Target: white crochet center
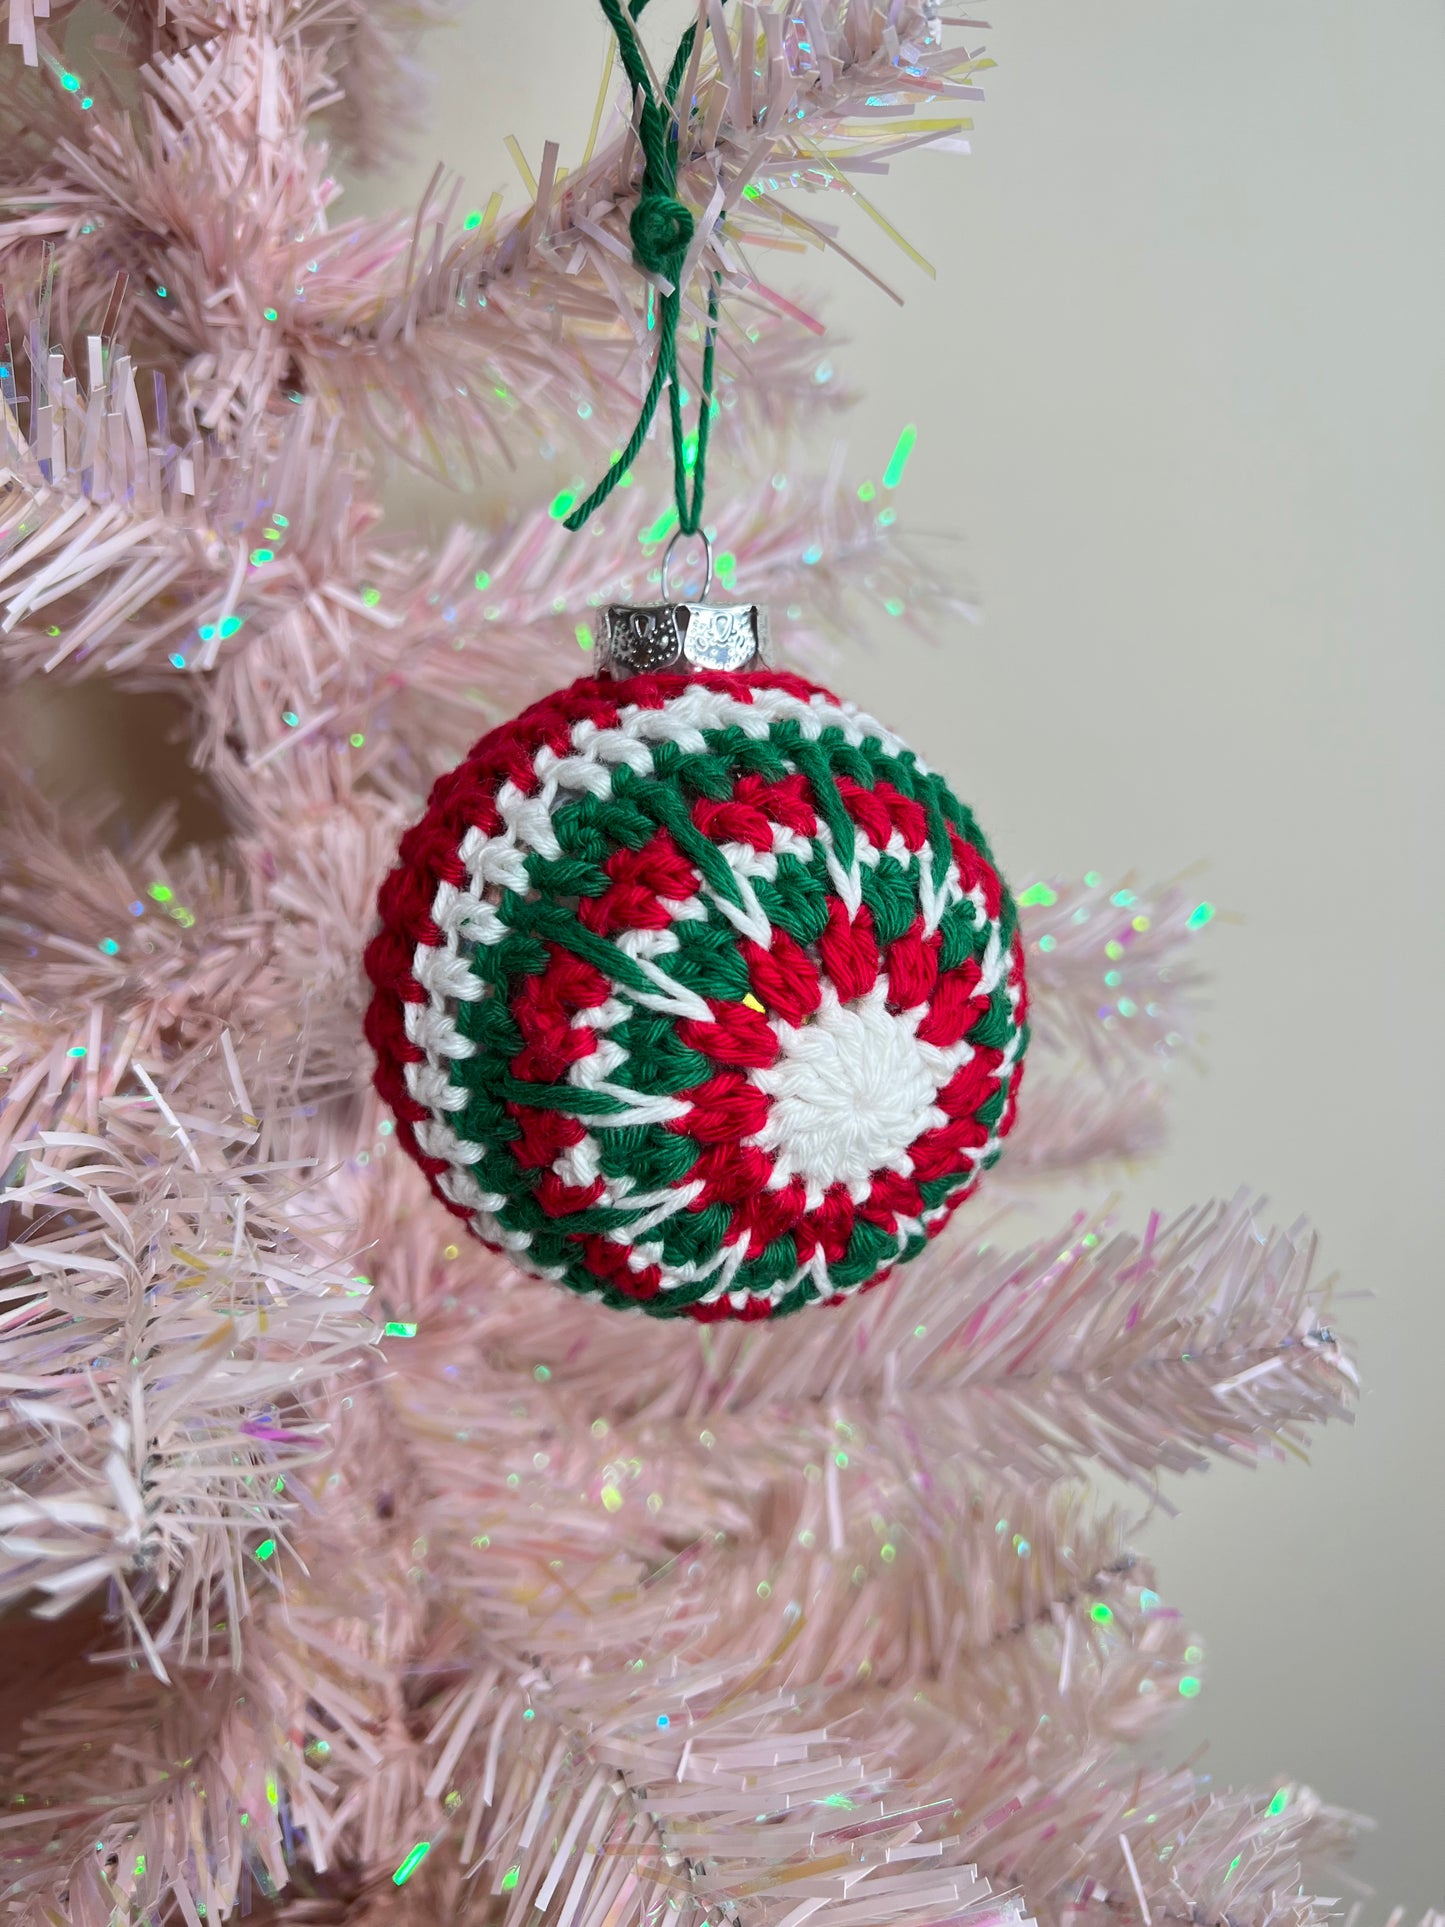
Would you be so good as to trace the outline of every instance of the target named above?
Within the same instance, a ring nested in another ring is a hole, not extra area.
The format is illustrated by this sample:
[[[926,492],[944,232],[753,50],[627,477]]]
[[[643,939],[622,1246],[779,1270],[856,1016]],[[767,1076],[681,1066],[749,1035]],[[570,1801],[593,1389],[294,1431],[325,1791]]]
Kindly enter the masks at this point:
[[[948,1121],[933,1099],[971,1053],[967,1047],[946,1051],[920,1041],[916,1034],[927,1007],[896,1014],[887,1010],[887,981],[880,979],[866,997],[851,1005],[841,1004],[831,985],[825,986],[821,1007],[805,1026],[777,1025],[782,1055],[772,1068],[754,1072],[754,1080],[773,1100],[768,1122],[757,1141],[774,1156],[779,1180],[798,1176],[820,1192],[833,1183],[864,1185],[872,1173],[882,1169],[911,1170],[906,1150],[921,1134]]]

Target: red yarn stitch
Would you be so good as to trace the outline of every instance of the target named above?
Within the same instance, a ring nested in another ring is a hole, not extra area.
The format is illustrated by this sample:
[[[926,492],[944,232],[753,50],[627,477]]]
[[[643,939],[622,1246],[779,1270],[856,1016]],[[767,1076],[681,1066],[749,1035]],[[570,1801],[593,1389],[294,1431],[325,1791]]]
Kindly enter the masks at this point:
[[[784,931],[775,928],[770,949],[766,951],[752,939],[745,939],[740,946],[756,999],[794,1027],[802,1025],[819,1007],[821,994],[816,972],[802,947]]]
[[[835,898],[829,905],[827,926],[819,940],[820,956],[842,1002],[850,1002],[866,995],[877,979],[880,961],[870,912],[865,904],[860,907],[851,921],[842,902]]]
[[[682,1020],[677,1027],[680,1041],[687,1047],[710,1057],[721,1064],[737,1068],[769,1068],[776,1060],[780,1050],[777,1035],[763,1013],[754,1011],[745,1005],[731,1005],[709,1000],[714,1020],[705,1024],[696,1020]]]

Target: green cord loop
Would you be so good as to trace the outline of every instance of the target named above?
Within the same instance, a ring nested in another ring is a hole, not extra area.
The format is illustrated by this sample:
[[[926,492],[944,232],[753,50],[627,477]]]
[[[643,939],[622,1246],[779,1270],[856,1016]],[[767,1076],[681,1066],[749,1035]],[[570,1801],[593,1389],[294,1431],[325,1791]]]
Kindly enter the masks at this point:
[[[645,162],[638,197],[629,225],[634,261],[641,270],[670,285],[656,299],[657,354],[653,374],[631,435],[593,491],[566,516],[564,526],[574,532],[581,528],[621,482],[646,441],[665,387],[669,392],[675,499],[680,531],[691,536],[700,532],[704,503],[706,462],[713,406],[713,376],[720,276],[714,271],[709,289],[699,419],[694,450],[690,450],[683,420],[677,349],[684,263],[696,234],[696,215],[675,194],[680,151],[679,91],[695,40],[696,23],[686,30],[675,53],[661,102],[655,94],[633,24],[649,0],[633,0],[629,12],[619,0],[599,0],[616,38],[624,70],[635,96],[640,96],[637,131]]]

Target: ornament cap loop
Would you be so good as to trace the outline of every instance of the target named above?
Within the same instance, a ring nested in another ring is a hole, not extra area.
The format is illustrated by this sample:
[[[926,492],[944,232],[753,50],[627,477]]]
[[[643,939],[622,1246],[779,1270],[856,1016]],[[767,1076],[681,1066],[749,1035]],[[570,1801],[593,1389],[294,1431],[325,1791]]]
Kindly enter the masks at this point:
[[[705,602],[713,582],[714,570],[712,543],[705,531],[698,530],[695,538],[702,543],[704,556],[704,573],[701,587],[696,598],[698,602]],[[668,542],[664,551],[661,568],[661,580],[662,598],[665,603],[672,601],[669,584],[673,553],[678,542],[684,538],[686,532],[679,527]]]

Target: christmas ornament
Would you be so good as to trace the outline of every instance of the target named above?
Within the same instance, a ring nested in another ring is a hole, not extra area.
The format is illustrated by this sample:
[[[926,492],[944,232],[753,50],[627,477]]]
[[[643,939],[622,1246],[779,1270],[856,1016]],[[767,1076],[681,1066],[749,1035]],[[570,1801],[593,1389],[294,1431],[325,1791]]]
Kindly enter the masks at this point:
[[[770,667],[767,617],[756,606],[710,604],[711,552],[702,525],[718,289],[711,278],[696,437],[683,433],[676,336],[693,215],[676,197],[675,102],[694,39],[684,34],[660,103],[625,10],[604,0],[636,98],[645,176],[631,227],[636,262],[656,281],[658,358],[635,429],[602,481],[567,519],[577,529],[601,505],[640,452],[665,388],[669,392],[678,530],[663,560],[661,603],[606,610],[598,669],[480,740],[460,767],[439,781],[380,896],[381,929],[366,953],[376,993],[366,1022],[380,1090],[442,1203],[522,1268],[618,1307],[704,1320],[777,1316],[866,1289],[923,1248],[993,1162],[1012,1120],[1026,1031],[1024,978],[1014,907],[968,810],[892,733],[823,689]],[[707,569],[696,601],[669,597],[671,548],[686,535],[703,541]]]
[[[1013,905],[968,810],[894,735],[857,709],[793,675],[757,670],[582,679],[481,739],[462,765],[439,781],[380,896],[382,928],[366,954],[376,993],[367,1022],[380,1089],[438,1196],[477,1236],[525,1269],[617,1306],[703,1319],[776,1316],[864,1289],[923,1248],[994,1160],[1011,1123],[1025,1038],[1024,980]]]

